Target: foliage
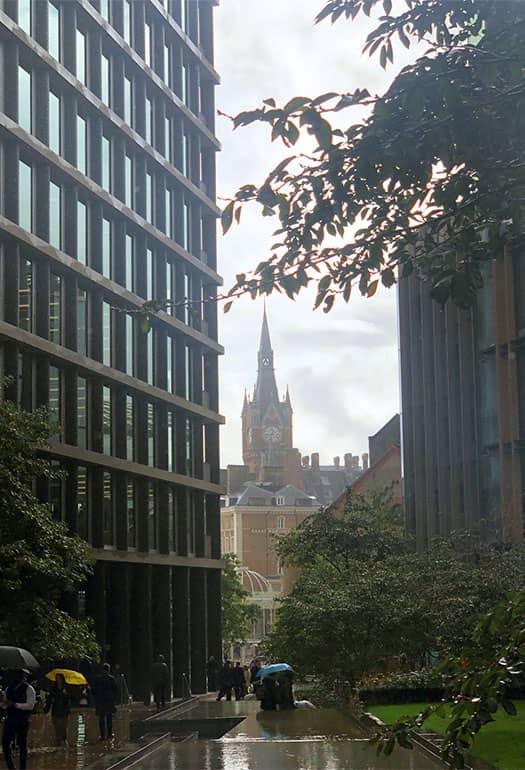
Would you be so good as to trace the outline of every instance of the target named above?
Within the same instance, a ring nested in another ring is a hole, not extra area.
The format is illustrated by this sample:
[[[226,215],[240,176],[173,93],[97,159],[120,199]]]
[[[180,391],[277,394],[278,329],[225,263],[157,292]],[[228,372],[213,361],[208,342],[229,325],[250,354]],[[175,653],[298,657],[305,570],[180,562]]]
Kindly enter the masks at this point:
[[[260,608],[248,601],[249,593],[244,588],[241,580],[237,571],[240,563],[236,555],[231,552],[222,556],[225,563],[222,573],[221,594],[222,626],[223,646],[227,648],[244,642],[248,636],[252,624],[257,621],[261,613]]]
[[[480,608],[487,608],[503,597],[508,588],[522,586],[525,573],[525,547],[502,550],[482,546],[472,538],[456,535],[453,541],[436,541],[426,553],[414,553],[410,543],[402,538],[400,524],[391,511],[389,518],[378,496],[371,502],[350,493],[343,511],[334,513],[328,508],[310,517],[278,544],[279,555],[286,563],[300,567],[298,579],[291,593],[281,601],[275,625],[266,643],[273,657],[287,660],[303,674],[320,677],[332,686],[338,682],[355,683],[367,675],[423,664],[430,651],[442,659],[451,654],[458,655],[471,638]]]
[[[32,489],[36,478],[50,480],[57,477],[57,473],[39,451],[47,445],[50,429],[46,411],[26,412],[4,399],[0,404],[0,432],[2,439],[0,446],[0,565],[0,638],[3,643],[24,646],[43,659],[80,658],[96,654],[98,648],[88,622],[73,618],[60,607],[64,596],[79,589],[91,571],[91,560],[87,544],[79,538],[69,535],[64,524],[53,519],[49,506],[39,502]]]
[[[520,232],[525,191],[525,4],[511,0],[405,0],[393,6],[391,0],[328,0],[316,19],[354,19],[360,14],[383,13],[363,49],[370,55],[378,53],[382,68],[393,62],[396,44],[425,46],[425,53],[399,73],[383,95],[372,95],[361,88],[352,93],[326,93],[315,98],[296,96],[282,106],[267,98],[261,107],[232,117],[234,129],[257,121],[269,124],[272,141],[280,139],[287,148],[294,148],[299,140],[310,137],[311,150],[307,154],[292,150],[260,184],[244,184],[226,206],[221,217],[224,233],[237,221],[246,202],[256,202],[265,216],[278,218],[272,254],[249,274],[238,274],[231,296],[248,291],[253,297],[278,289],[293,298],[313,280],[317,285],[316,305],[328,312],[339,294],[347,301],[356,282],[362,295],[373,296],[380,282],[387,287],[414,271],[430,282],[432,296],[442,304],[450,298],[459,306],[471,306],[482,283],[482,264],[502,252],[502,246]],[[349,109],[359,111],[354,121],[341,130],[339,113]]]
[[[464,767],[464,755],[483,726],[494,721],[499,709],[514,717],[517,709],[509,697],[509,690],[525,673],[525,591],[518,591],[508,595],[508,597],[482,616],[474,631],[472,642],[460,659],[451,659],[443,665],[442,670],[449,680],[449,697],[447,703],[430,705],[415,718],[403,718],[377,738],[379,750],[389,755],[397,742],[403,746],[411,746],[410,731],[422,725],[434,714],[448,718],[448,722],[444,732],[443,758],[456,767]]]

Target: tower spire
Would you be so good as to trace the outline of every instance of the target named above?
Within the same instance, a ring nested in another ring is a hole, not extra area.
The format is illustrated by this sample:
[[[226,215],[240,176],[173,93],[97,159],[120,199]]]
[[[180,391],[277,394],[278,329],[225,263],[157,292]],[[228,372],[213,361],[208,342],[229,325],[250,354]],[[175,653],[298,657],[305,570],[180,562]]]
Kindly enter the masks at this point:
[[[270,337],[267,317],[266,304],[265,300],[264,306],[263,319],[262,324],[260,341],[259,350],[259,355],[271,355],[273,354]]]
[[[255,399],[262,405],[267,405],[272,401],[279,402],[278,394],[274,370],[274,356],[271,344],[267,314],[265,304],[264,308],[259,347],[258,356],[258,373],[255,391]]]

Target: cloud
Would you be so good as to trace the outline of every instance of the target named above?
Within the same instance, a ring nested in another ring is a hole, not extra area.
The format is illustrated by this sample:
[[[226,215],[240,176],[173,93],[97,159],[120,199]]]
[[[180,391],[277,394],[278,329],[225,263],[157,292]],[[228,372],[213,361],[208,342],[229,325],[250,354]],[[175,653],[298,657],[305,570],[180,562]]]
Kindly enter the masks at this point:
[[[356,291],[349,304],[339,303],[329,315],[312,311],[313,293],[307,293],[295,302],[272,294],[268,307],[278,386],[282,393],[288,383],[294,409],[295,445],[304,453],[319,451],[325,463],[349,450],[355,453],[367,452],[367,438],[399,410],[396,302],[396,289],[378,292],[372,300],[362,299]],[[355,23],[312,24],[324,0],[223,0],[215,12],[216,66],[223,80],[217,94],[217,106],[229,115],[258,105],[269,95],[282,102],[297,94],[312,96],[331,90],[349,91],[359,86],[382,92],[393,78],[393,70],[385,73],[376,62],[360,54],[364,39],[374,23],[364,18]],[[225,317],[220,310],[220,338],[227,352],[220,363],[221,387],[221,410],[228,420],[221,437],[223,464],[241,461],[240,413],[245,385],[250,391],[256,379],[256,360],[263,304],[243,297]],[[233,132],[227,119],[217,118],[217,132],[224,147],[218,158],[218,195],[229,196],[241,183],[261,181],[273,164],[287,153],[281,144],[270,142],[267,127],[256,125]],[[219,241],[219,267],[228,287],[238,272],[245,272],[269,256],[275,222],[247,209],[240,225]],[[404,48],[396,68],[410,61]]]

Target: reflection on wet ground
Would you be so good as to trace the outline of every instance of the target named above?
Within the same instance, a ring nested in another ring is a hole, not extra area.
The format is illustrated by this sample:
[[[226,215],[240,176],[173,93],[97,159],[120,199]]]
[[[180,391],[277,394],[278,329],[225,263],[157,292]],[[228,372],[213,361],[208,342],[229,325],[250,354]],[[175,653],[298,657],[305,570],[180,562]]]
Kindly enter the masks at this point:
[[[369,745],[358,724],[335,709],[326,709],[314,711],[262,712],[256,700],[234,702],[200,702],[191,712],[192,718],[211,718],[220,716],[245,715],[246,719],[219,740],[200,740],[190,743],[168,745],[140,764],[135,766],[136,770],[433,770],[444,767],[418,752],[399,750],[389,757],[376,757],[375,747]]]

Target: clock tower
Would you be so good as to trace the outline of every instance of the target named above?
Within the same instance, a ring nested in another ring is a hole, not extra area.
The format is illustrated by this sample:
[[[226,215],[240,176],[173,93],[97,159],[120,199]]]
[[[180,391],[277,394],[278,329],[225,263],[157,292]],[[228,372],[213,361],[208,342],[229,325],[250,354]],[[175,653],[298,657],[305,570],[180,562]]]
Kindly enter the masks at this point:
[[[265,307],[263,318],[259,348],[257,356],[258,364],[257,379],[251,400],[245,392],[242,419],[243,462],[255,476],[257,480],[302,486],[300,468],[300,456],[298,450],[293,448],[293,413],[288,388],[283,399],[279,398],[275,376],[274,363],[274,354],[271,344],[267,316]]]

